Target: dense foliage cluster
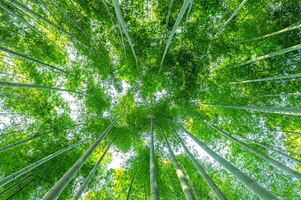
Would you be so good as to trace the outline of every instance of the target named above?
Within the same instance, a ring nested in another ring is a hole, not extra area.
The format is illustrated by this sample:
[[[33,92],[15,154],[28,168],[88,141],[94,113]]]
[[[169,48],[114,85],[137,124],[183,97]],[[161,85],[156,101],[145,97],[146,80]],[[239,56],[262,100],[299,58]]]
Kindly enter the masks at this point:
[[[149,199],[153,200],[188,199],[301,199],[301,81],[301,0],[295,0],[139,0],[133,1],[125,0],[0,0],[0,199],[106,199]],[[116,159],[123,161],[121,166],[112,166]]]

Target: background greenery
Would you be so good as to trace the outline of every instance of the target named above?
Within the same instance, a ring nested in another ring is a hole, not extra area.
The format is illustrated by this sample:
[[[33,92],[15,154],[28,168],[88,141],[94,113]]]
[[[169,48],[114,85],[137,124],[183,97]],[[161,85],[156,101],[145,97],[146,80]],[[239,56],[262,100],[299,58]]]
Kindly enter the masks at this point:
[[[301,199],[301,185],[299,180],[272,165],[208,126],[214,125],[248,144],[252,147],[300,173],[301,147],[300,99],[301,47],[301,0],[249,0],[237,11],[243,0],[205,0],[197,1],[139,0],[133,1],[125,0],[118,2],[124,22],[119,19],[112,1],[106,0],[83,1],[79,0],[29,0],[15,1],[1,0],[0,5],[0,149],[34,136],[38,137],[0,152],[0,180],[5,177],[59,150],[83,139],[99,136],[117,116],[123,115],[73,179],[61,195],[59,199],[71,199],[111,141],[112,146],[85,192],[83,199],[126,199],[131,178],[137,169],[130,199],[150,199],[149,167],[150,119],[154,121],[155,149],[160,199],[185,199],[159,128],[164,131],[180,164],[189,176],[200,199],[216,199],[214,194],[184,152],[173,131],[173,121],[180,123],[195,136],[280,199]],[[2,191],[27,176],[32,175],[19,185],[4,194],[0,195],[0,199],[41,199],[91,145],[91,141],[55,157],[12,182],[0,188]],[[195,148],[194,142],[185,137],[186,143],[205,170],[228,199],[260,199],[233,175],[205,153]],[[109,164],[117,152],[128,155],[121,168],[108,168]],[[18,2],[37,13],[40,17],[34,16],[15,6],[13,2]],[[289,31],[256,40],[252,39],[282,30],[288,27],[297,27]],[[188,2],[188,6],[183,16],[179,15],[182,5]],[[288,158],[270,148],[276,149],[294,158]],[[182,20],[178,26],[174,26],[178,18]],[[165,48],[167,52],[162,63]],[[257,144],[268,146],[269,150]],[[168,47],[168,38],[172,39]],[[30,180],[35,180],[27,185]]]

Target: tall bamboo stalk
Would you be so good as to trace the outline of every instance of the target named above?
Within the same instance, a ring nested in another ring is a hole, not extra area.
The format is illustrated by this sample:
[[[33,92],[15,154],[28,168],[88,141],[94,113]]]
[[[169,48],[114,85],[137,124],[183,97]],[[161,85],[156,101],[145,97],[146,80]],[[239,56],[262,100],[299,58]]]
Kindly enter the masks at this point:
[[[59,197],[61,193],[69,183],[78,171],[83,166],[86,161],[95,150],[103,139],[108,133],[115,124],[121,117],[122,116],[119,116],[108,126],[102,134],[78,160],[74,164],[64,175],[60,180],[56,182],[56,183],[45,195],[42,199],[43,200],[55,200]]]
[[[0,7],[6,11],[10,14],[15,17],[21,21],[26,25],[32,29],[44,38],[51,43],[63,53],[66,55],[67,55],[65,51],[60,47],[52,40],[48,37],[42,32],[33,26],[25,20],[17,15],[11,10],[6,7],[2,4],[0,2]]]
[[[237,14],[247,2],[249,0],[243,0],[241,3],[234,11],[231,15],[230,17],[223,25],[219,30],[214,36],[213,38],[214,40],[217,39],[226,28],[228,25]]]
[[[123,18],[121,10],[119,5],[118,0],[112,0],[113,4],[116,14],[118,20],[127,38],[127,39],[132,51],[137,67],[138,65],[138,61],[135,51],[134,46],[132,40],[132,39],[129,34],[127,30],[127,27]]]
[[[245,143],[235,138],[226,132],[213,125],[207,125],[210,127],[214,129],[234,142],[238,144],[242,147],[253,153],[257,156],[265,160],[272,165],[280,169],[284,172],[300,180],[301,180],[301,174],[293,170],[279,162],[260,152],[254,149]]]
[[[65,70],[43,62],[37,60],[24,55],[16,52],[14,51],[1,46],[0,47],[0,51],[1,51],[5,52],[14,56],[16,56],[29,61],[43,66],[51,69],[55,71],[57,71],[61,72],[70,76],[76,77],[76,76]]]
[[[151,200],[159,200],[158,182],[157,177],[157,173],[155,161],[154,141],[153,130],[153,122],[151,118],[151,130],[150,147],[150,186],[151,196]]]
[[[89,96],[83,93],[72,90],[70,90],[59,88],[50,87],[37,85],[31,84],[16,83],[8,82],[4,82],[0,81],[0,87],[4,87],[17,88],[27,88],[34,89],[49,90],[60,91],[74,93],[79,94],[85,96]]]
[[[96,163],[94,167],[90,172],[88,176],[83,183],[79,189],[73,197],[73,200],[77,200],[80,199],[80,198],[82,194],[85,190],[88,185],[95,174],[101,162],[105,156],[109,149],[111,145],[110,143],[102,155],[99,159],[97,163]]]
[[[19,177],[28,172],[32,170],[55,157],[63,153],[80,145],[91,140],[92,139],[87,139],[78,142],[72,145],[62,149],[41,159],[36,162],[32,164],[27,166],[28,167],[23,168],[16,172],[0,180],[0,187],[5,185]]]
[[[258,142],[245,137],[241,137],[241,138],[246,140],[252,143],[262,147],[268,150],[276,152],[294,161],[299,164],[301,164],[301,160],[299,160],[287,154],[282,152],[283,151],[280,151],[277,149],[264,145]]]
[[[132,189],[133,183],[134,182],[137,171],[137,169],[136,169],[134,174],[131,179],[129,188],[127,193],[127,197],[126,200],[129,200],[130,198],[130,194]]]
[[[4,194],[9,191],[15,187],[19,185],[32,176],[34,175],[32,174],[29,175],[21,179],[17,182],[7,188],[0,192],[0,196]]]
[[[170,157],[174,166],[174,168],[176,172],[178,178],[181,185],[181,187],[184,193],[186,200],[195,200],[194,196],[193,195],[192,191],[189,186],[188,181],[185,176],[183,172],[180,167],[179,163],[177,161],[175,156],[167,139],[162,129],[160,129],[167,147]]]
[[[159,69],[159,73],[160,72],[166,55],[172,40],[181,21],[192,0],[184,0],[184,2],[181,8],[175,23],[172,30],[166,43],[165,49],[162,57]]]
[[[27,142],[38,138],[46,135],[44,134],[38,134],[34,136],[23,140],[19,142],[14,143],[10,145],[0,148],[0,153],[15,147]]]
[[[232,43],[241,43],[255,41],[265,39],[269,37],[275,36],[289,31],[295,30],[301,28],[301,24],[300,24],[293,26],[289,26],[281,30],[268,34],[258,37],[250,39],[240,41],[236,41]]]
[[[286,115],[301,116],[301,111],[300,109],[290,108],[277,108],[263,107],[245,106],[239,106],[233,105],[235,106],[229,105],[211,104],[201,103],[201,105],[206,105],[216,107],[226,108],[243,110],[259,112],[267,113],[280,114]]]
[[[183,147],[185,152],[191,160],[197,169],[198,171],[205,180],[208,185],[212,190],[217,197],[221,200],[226,200],[226,197],[224,195],[220,190],[209,176],[205,171],[194,157],[191,152],[190,152],[182,139],[175,130],[175,133],[182,146]]]
[[[51,22],[47,19],[38,14],[24,5],[15,0],[4,0],[5,2],[14,6],[20,10],[32,16],[37,19],[38,19],[58,30],[70,37],[72,37],[72,35],[64,30],[59,26]]]
[[[229,83],[231,84],[235,84],[252,83],[259,82],[272,81],[276,81],[288,79],[301,78],[301,73],[297,73],[299,74],[293,74],[281,76],[273,77],[263,78],[251,80],[240,81],[234,82]]]
[[[275,196],[269,191],[264,188],[260,185],[254,180],[246,174],[244,173],[225,159],[216,153],[203,142],[198,139],[188,131],[182,126],[180,124],[176,123],[176,125],[192,139],[205,151],[216,161],[220,164],[233,175],[239,179],[245,186],[249,188],[249,190],[261,198],[265,200],[274,200],[279,199]]]
[[[242,63],[234,65],[229,67],[221,68],[221,70],[225,70],[239,67],[254,63],[256,62],[270,58],[281,55],[294,51],[300,50],[301,48],[301,44],[297,44],[297,45],[278,51],[267,54],[263,56],[260,56],[256,58],[252,59]]]
[[[27,187],[32,183],[33,183],[35,179],[32,179],[32,180],[28,182],[23,186],[21,187],[15,192],[6,199],[6,200],[10,200],[11,199],[17,194]]]

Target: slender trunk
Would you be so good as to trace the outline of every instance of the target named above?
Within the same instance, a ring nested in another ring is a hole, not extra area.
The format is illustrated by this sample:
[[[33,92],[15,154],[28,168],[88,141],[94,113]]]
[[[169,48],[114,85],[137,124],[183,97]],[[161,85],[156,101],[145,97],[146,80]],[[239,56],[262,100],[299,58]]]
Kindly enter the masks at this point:
[[[195,188],[193,183],[188,174],[188,173],[183,165],[182,166],[182,167],[186,175],[187,181],[188,179],[189,186],[190,186],[194,196],[195,200],[199,200],[197,190]]]
[[[8,19],[4,21],[2,21],[4,25],[5,24],[7,26],[11,26],[15,28],[16,29],[15,32],[16,35],[16,32],[20,31],[24,33],[24,35],[29,35],[31,34],[22,27],[23,28],[21,28],[15,24],[13,24],[13,22],[8,20]],[[12,13],[10,14],[15,15],[13,12],[6,7],[1,3],[0,2],[0,7],[6,11],[10,13],[9,11],[11,11]],[[17,14],[16,17],[18,18]],[[18,25],[20,25],[19,23]]]
[[[55,200],[59,197],[61,193],[84,164],[86,161],[95,150],[103,139],[108,133],[115,124],[120,118],[122,116],[119,116],[108,126],[102,134],[93,144],[76,162],[64,175],[59,181],[57,181],[55,185],[48,191],[42,199],[43,200]]]
[[[269,37],[275,36],[280,34],[286,32],[301,28],[301,24],[293,26],[290,26],[285,28],[276,32],[275,32],[268,34],[265,35],[260,37],[249,39],[247,40],[237,41],[233,43],[241,43],[253,41],[265,39]]]
[[[154,142],[153,129],[153,122],[151,118],[151,131],[150,148],[150,186],[151,196],[151,200],[159,200],[158,182],[157,179],[157,172],[155,162]]]
[[[186,30],[186,27],[188,23],[189,18],[192,8],[193,4],[193,0],[192,0],[188,9],[185,22],[184,25],[183,32],[187,31]]]
[[[0,2],[0,7],[5,10],[13,16],[20,20],[21,21],[29,27],[35,31],[44,38],[51,43],[62,52],[66,55],[65,51],[60,47],[53,41],[43,33],[39,30],[26,21],[22,18],[15,14],[14,12],[7,8],[3,5]]]
[[[168,13],[167,14],[165,28],[165,32],[167,32],[169,20],[170,19],[171,11],[172,8],[174,3],[174,0],[170,0],[169,6],[168,9]]]
[[[121,39],[123,49],[125,57],[126,55],[126,50],[125,46],[124,37],[122,32],[120,23],[118,21],[118,23],[117,27],[119,28],[117,28],[119,32]]]
[[[44,1],[43,0],[39,0],[40,4],[39,3],[40,8],[47,10],[48,14],[54,19],[55,23],[57,23],[60,27],[61,25],[61,21],[57,20],[57,19],[53,13],[48,7]]]
[[[186,179],[184,174],[179,165],[174,154],[168,141],[162,129],[160,129],[167,147],[168,149],[169,154],[175,169],[177,175],[186,199],[189,200],[195,200],[195,199],[191,190],[188,183],[187,179]]]
[[[74,93],[79,94],[84,96],[88,96],[87,97],[89,96],[83,93],[72,90],[68,90],[60,88],[49,87],[37,85],[31,84],[15,83],[8,82],[4,82],[0,81],[0,87],[4,87],[17,88],[29,88],[34,89],[49,90],[60,91]]]
[[[88,47],[75,38],[69,33],[64,30],[64,29],[48,20],[30,9],[24,5],[20,3],[15,0],[4,0],[5,2],[10,4],[14,6],[18,9],[31,16],[45,23],[49,26],[50,26],[59,31],[63,33],[69,37],[71,39],[72,39],[78,43],[82,45],[87,49],[89,49]]]
[[[159,69],[159,73],[160,72],[166,55],[172,40],[181,21],[184,16],[185,13],[188,7],[192,0],[185,0],[181,8],[175,23],[171,32],[167,41],[165,48],[160,65]]]
[[[14,188],[19,185],[32,176],[32,174],[29,175],[21,179],[17,182],[14,184],[10,186],[4,190],[0,192],[0,196],[4,194]]]
[[[230,17],[223,25],[218,32],[214,35],[213,40],[217,39],[220,35],[226,28],[231,21],[237,14],[247,2],[249,0],[243,0],[241,4],[236,8]]]
[[[66,15],[64,16],[69,19],[86,37],[87,35],[80,27],[66,12],[61,8],[55,0],[49,0],[64,14],[62,15]]]
[[[33,179],[27,183],[16,191],[16,192],[9,196],[6,200],[12,199],[13,197],[27,187],[32,183],[33,183],[34,179]]]
[[[188,149],[181,137],[180,137],[176,131],[175,132],[175,133],[181,144],[184,149],[185,152],[191,160],[197,169],[198,171],[205,180],[208,185],[212,190],[218,198],[218,199],[222,200],[226,200],[226,197],[224,195],[219,189],[213,181],[205,171],[194,157],[192,154]]]
[[[129,200],[130,199],[130,195],[132,188],[133,182],[134,182],[137,171],[136,169],[135,172],[131,179],[129,188],[127,193],[127,197],[126,200]]]
[[[112,27],[116,27],[115,26],[112,15],[107,4],[106,0],[102,0],[103,3],[109,16],[111,23],[112,23]]]
[[[271,164],[285,172],[290,175],[293,176],[298,179],[301,180],[301,174],[293,170],[270,157],[256,150],[249,146],[245,143],[233,137],[224,131],[212,125],[207,125],[210,127],[216,130],[222,134],[227,137],[234,142],[238,144],[242,147],[253,153],[257,156],[265,160]]]
[[[126,36],[132,51],[136,64],[138,67],[138,62],[137,57],[135,52],[133,43],[131,38],[127,30],[127,28],[124,20],[122,14],[121,10],[119,6],[118,0],[112,0],[113,4],[116,14],[118,20]]]
[[[51,69],[54,70],[65,73],[66,74],[70,76],[76,77],[76,76],[72,74],[67,71],[56,67],[42,62],[32,58],[26,56],[18,53],[16,52],[1,46],[0,47],[0,51],[2,51],[10,54],[24,59],[38,64]]]
[[[75,10],[78,14],[80,11],[79,10],[73,1],[70,1],[71,5],[73,8],[71,8],[68,6],[70,9]]]
[[[246,174],[244,173],[225,159],[216,153],[203,142],[198,139],[189,132],[183,127],[180,125],[176,123],[181,130],[183,131],[192,139],[205,151],[216,161],[221,165],[233,175],[239,179],[245,186],[249,188],[250,192],[251,191],[262,199],[267,200],[274,200],[278,199],[278,198],[274,196],[271,192],[267,190],[260,185],[254,180]]]
[[[270,145],[270,148],[280,151],[286,151],[290,154],[298,157],[301,157],[301,154],[295,153],[291,151],[285,150],[283,148],[275,146]]]
[[[82,194],[85,190],[87,186],[88,185],[95,174],[101,162],[109,149],[111,145],[110,143],[98,161],[94,167],[90,172],[88,176],[85,180],[82,185],[73,197],[73,200],[77,200],[80,199],[80,198]]]
[[[273,52],[269,54],[252,59],[240,64],[237,64],[233,66],[222,68],[221,68],[222,70],[235,68],[250,64],[273,57],[288,53],[293,51],[300,50],[301,48],[301,44],[300,44],[293,46],[279,51]]]
[[[0,153],[2,152],[10,149],[25,143],[32,140],[36,139],[45,135],[46,134],[39,134],[34,136],[21,141],[7,146],[5,147],[0,148]]]
[[[281,94],[271,94],[256,96],[259,97],[273,97],[288,96],[301,96],[301,93],[285,93]]]
[[[280,76],[276,77],[264,78],[252,80],[241,81],[229,83],[231,84],[235,84],[250,83],[258,82],[269,81],[275,81],[279,80],[288,79],[301,78],[301,72],[300,74],[296,74],[288,75]]]
[[[113,19],[112,15],[107,4],[106,0],[102,0],[103,3],[105,7],[111,21],[112,25],[112,27],[114,27],[116,31],[117,35],[119,31],[119,33],[121,38],[121,42],[122,44],[125,56],[126,56],[126,52],[124,40],[123,34],[121,28],[121,26],[118,20],[117,21],[117,29],[113,20]]]
[[[276,152],[294,161],[299,164],[301,164],[301,161],[291,156],[276,149],[271,147],[269,147],[258,142],[245,137],[240,137],[252,143],[262,147],[268,150]]]
[[[300,109],[288,108],[271,108],[263,107],[245,106],[230,106],[226,105],[212,104],[207,104],[201,103],[204,105],[212,106],[217,107],[228,108],[244,110],[251,111],[267,113],[279,114],[288,115],[299,116],[301,115],[301,111]]]
[[[41,159],[38,161],[20,170],[8,176],[1,180],[0,181],[0,187],[3,186],[19,177],[28,172],[32,170],[55,157],[63,153],[80,145],[91,140],[92,139],[85,139],[87,140],[83,140],[68,147],[62,149]]]
[[[42,21],[52,27],[67,35],[72,37],[72,35],[68,33],[60,27],[57,25],[51,22],[47,19],[46,19],[40,15],[30,9],[24,5],[20,3],[15,0],[4,0],[5,2],[14,6],[25,13],[26,13],[31,16]]]

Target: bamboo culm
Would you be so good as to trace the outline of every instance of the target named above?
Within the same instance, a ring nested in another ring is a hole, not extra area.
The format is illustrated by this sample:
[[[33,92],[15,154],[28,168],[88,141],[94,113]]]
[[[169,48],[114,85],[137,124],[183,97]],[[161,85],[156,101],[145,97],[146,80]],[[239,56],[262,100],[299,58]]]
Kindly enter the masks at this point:
[[[216,40],[226,28],[231,21],[237,14],[247,2],[249,0],[243,0],[241,4],[236,8],[230,17],[223,25],[218,32],[214,35],[213,40]]]
[[[135,179],[137,171],[136,169],[135,172],[131,179],[129,188],[127,193],[127,197],[126,200],[129,200],[130,198],[130,194],[132,189],[133,183]]]
[[[266,34],[266,35],[254,38],[240,41],[232,42],[235,43],[241,43],[255,41],[265,39],[269,37],[275,36],[280,34],[283,33],[294,30],[301,28],[301,24],[297,24],[299,25],[291,26],[287,27],[281,30],[268,34]]]
[[[56,182],[56,183],[45,195],[42,199],[43,200],[54,200],[58,199],[61,193],[69,183],[78,171],[83,166],[85,162],[95,150],[103,139],[109,132],[111,129],[115,124],[121,117],[122,116],[119,116],[107,127],[101,135],[90,147],[74,164],[63,176],[60,180]]]
[[[0,187],[5,185],[19,177],[28,172],[32,170],[55,157],[63,153],[80,145],[91,140],[92,139],[87,139],[76,143],[68,147],[62,149],[41,159],[38,161],[20,170],[8,176],[1,180],[0,181]]]
[[[80,198],[82,194],[85,190],[88,185],[96,172],[101,162],[105,156],[109,149],[111,145],[110,143],[106,149],[94,167],[90,172],[88,176],[83,183],[79,189],[73,197],[73,200],[77,200],[80,199]]]
[[[150,147],[150,186],[151,196],[151,200],[159,200],[158,182],[157,177],[157,172],[155,162],[155,157],[154,144],[153,127],[153,122],[151,118],[151,130]]]
[[[184,128],[184,127],[177,123],[175,124],[193,140],[205,151],[216,161],[220,164],[228,171],[240,180],[245,186],[249,188],[249,190],[258,196],[262,199],[267,200],[277,200],[279,199],[275,196],[269,191],[264,188],[260,185],[254,180],[246,174],[244,173],[225,159],[216,153],[203,142],[198,139]]]
[[[5,2],[14,6],[20,10],[34,17],[35,18],[40,20],[56,29],[60,31],[68,36],[72,37],[72,35],[64,30],[62,28],[46,19],[40,15],[30,9],[24,5],[20,3],[15,0],[4,0]]]
[[[181,144],[184,149],[185,152],[191,160],[197,169],[198,171],[205,180],[208,185],[212,190],[218,198],[218,199],[222,200],[226,200],[226,197],[224,195],[220,190],[209,176],[205,171],[194,157],[191,152],[190,152],[182,139],[175,130],[176,137],[177,137]]]
[[[186,200],[195,200],[194,196],[193,195],[192,191],[189,186],[188,181],[185,176],[178,163],[175,156],[167,139],[163,131],[160,129],[161,132],[165,142],[171,159],[174,166],[174,168],[178,177],[180,184],[185,196]]]
[[[164,60],[170,45],[173,38],[180,23],[182,19],[192,0],[185,0],[181,8],[175,23],[171,32],[166,43],[166,44],[163,55],[161,61],[159,69],[159,73],[160,72],[163,65]]]
[[[74,93],[79,94],[85,96],[89,96],[83,93],[72,90],[68,90],[60,88],[49,87],[37,85],[31,84],[16,83],[8,82],[4,82],[0,81],[0,87],[4,87],[17,88],[30,88],[34,89],[49,90],[60,91]]]
[[[233,106],[227,105],[213,104],[209,104],[201,103],[202,105],[206,105],[211,106],[225,108],[238,109],[242,110],[251,111],[267,113],[279,114],[286,115],[301,116],[301,109],[289,108],[273,108],[263,107],[245,106]]]
[[[9,196],[6,200],[12,199],[14,196],[27,187],[32,183],[33,183],[35,179],[32,179],[32,180],[28,182],[23,186],[16,191],[16,192]]]
[[[1,51],[5,52],[14,56],[16,56],[29,61],[32,62],[36,63],[43,66],[51,69],[57,71],[61,72],[70,76],[76,77],[76,76],[67,71],[60,68],[58,68],[54,66],[47,64],[32,58],[28,57],[24,55],[11,50],[4,47],[0,46],[0,51]]]
[[[276,152],[294,161],[299,164],[301,164],[301,160],[299,160],[285,153],[283,153],[283,152],[271,147],[269,147],[258,142],[245,137],[241,137],[241,138],[246,140],[252,143],[262,147],[268,150]]]
[[[257,156],[265,160],[272,165],[282,170],[286,173],[300,180],[301,180],[301,174],[293,170],[279,162],[260,152],[247,145],[247,144],[235,138],[226,132],[213,125],[207,125],[210,127],[219,132],[234,142],[238,144],[242,147],[253,153]]]
[[[239,81],[230,83],[231,84],[236,84],[251,83],[259,82],[270,81],[276,81],[288,79],[301,78],[301,73],[297,74],[294,74],[281,76],[275,77],[264,78],[252,80]]]
[[[118,1],[119,0],[112,0],[113,4],[116,14],[118,20],[125,34],[131,49],[137,66],[138,66],[138,62],[134,47],[132,40],[132,39],[129,34],[127,30],[127,28],[124,20],[122,14]]]
[[[0,148],[0,153],[2,152],[10,149],[20,145],[22,144],[38,138],[46,135],[44,134],[39,134],[34,136],[21,141],[7,146],[5,147]]]
[[[279,51],[270,53],[271,54],[266,54],[266,55],[255,58],[239,64],[234,65],[229,67],[222,68],[219,70],[225,70],[239,67],[254,63],[263,60],[277,56],[288,53],[294,51],[300,50],[301,48],[301,44],[299,44],[294,46],[293,46]]]
[[[17,15],[12,11],[0,3],[0,7],[21,21],[29,27],[35,31],[40,35],[51,43],[63,53],[66,55],[67,55],[66,52],[53,41],[43,33],[39,30],[26,21],[22,18]]]
[[[19,185],[32,176],[34,175],[32,174],[31,174],[27,176],[19,180],[19,181],[12,185],[0,192],[0,196],[11,190],[13,188]]]

